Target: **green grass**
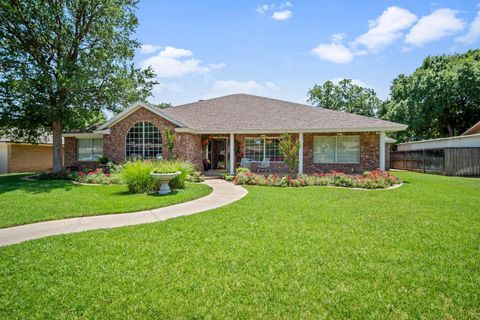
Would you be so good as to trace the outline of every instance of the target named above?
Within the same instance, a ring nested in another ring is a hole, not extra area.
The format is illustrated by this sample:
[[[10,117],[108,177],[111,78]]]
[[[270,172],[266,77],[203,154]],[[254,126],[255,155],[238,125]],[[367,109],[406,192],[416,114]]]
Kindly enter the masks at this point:
[[[303,318],[410,319],[480,319],[480,180],[456,178],[410,173],[398,173],[406,182],[403,187],[392,190],[370,191],[339,189],[323,187],[286,188],[248,187],[249,195],[234,204],[208,212],[152,224],[46,238],[0,249],[0,318],[37,319],[97,318],[102,319],[174,319],[298,319]]]
[[[169,195],[164,196],[141,194],[129,194],[126,186],[118,185],[89,186],[74,184],[70,181],[60,180],[50,180],[28,181],[20,179],[26,175],[1,175],[0,180],[0,227],[5,227],[41,221],[73,217],[115,213],[130,212],[157,208],[192,200],[209,194],[211,190],[208,186],[197,184],[188,184],[185,189],[175,190]]]

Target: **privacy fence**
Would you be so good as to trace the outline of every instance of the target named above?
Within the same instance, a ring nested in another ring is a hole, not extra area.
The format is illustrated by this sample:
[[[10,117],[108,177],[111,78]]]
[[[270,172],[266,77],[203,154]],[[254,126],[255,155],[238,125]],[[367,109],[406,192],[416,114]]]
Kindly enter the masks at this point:
[[[441,174],[453,176],[480,176],[480,148],[442,148],[438,149],[431,149],[408,151],[392,151],[390,155],[390,168],[397,169],[420,172]]]

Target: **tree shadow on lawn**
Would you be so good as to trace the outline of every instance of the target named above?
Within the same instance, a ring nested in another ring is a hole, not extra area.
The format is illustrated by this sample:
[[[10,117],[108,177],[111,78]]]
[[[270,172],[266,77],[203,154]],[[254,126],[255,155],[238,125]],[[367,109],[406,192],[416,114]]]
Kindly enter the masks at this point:
[[[157,192],[151,193],[146,194],[147,196],[163,198],[168,198],[168,197],[177,195],[179,192],[179,190],[173,189],[172,189],[171,193],[170,193],[166,195],[161,195]],[[122,195],[120,196],[129,195],[135,195],[138,193],[132,193],[127,190],[123,191],[119,191],[114,193],[116,195]]]
[[[70,191],[81,186],[73,184],[73,182],[68,180],[31,180],[23,179],[30,174],[15,174],[13,175],[6,175],[0,176],[0,194],[17,191],[22,191],[28,193],[37,194],[44,193],[48,193],[56,189],[62,189],[66,191]]]

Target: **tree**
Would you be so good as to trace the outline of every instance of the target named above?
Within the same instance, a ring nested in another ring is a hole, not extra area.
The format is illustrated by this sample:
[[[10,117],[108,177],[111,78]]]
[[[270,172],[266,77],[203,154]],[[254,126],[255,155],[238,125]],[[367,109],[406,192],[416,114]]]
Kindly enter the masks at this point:
[[[431,56],[426,57],[421,66],[410,75],[401,74],[394,80],[391,89],[390,100],[384,103],[379,112],[379,116],[384,119],[407,124],[409,128],[403,132],[399,132],[396,137],[399,141],[417,140],[459,135],[465,131],[480,119],[480,50],[476,49],[462,54]]]
[[[373,89],[367,88],[354,84],[351,79],[343,79],[336,84],[331,81],[327,81],[322,85],[316,85],[308,91],[308,101],[314,105],[319,107],[357,114],[372,117],[374,117],[381,104],[381,100],[377,97],[375,92]]]
[[[158,104],[155,106],[161,109],[163,109],[167,108],[172,107],[172,104],[170,103],[163,102]]]
[[[297,170],[299,162],[298,156],[300,147],[300,143],[293,138],[289,133],[286,133],[281,136],[280,141],[278,147],[280,153],[283,157],[285,162],[289,167],[292,175]]]
[[[62,169],[62,131],[70,129],[77,129],[95,121],[101,116],[103,110],[117,111],[136,100],[143,100],[150,94],[152,87],[155,83],[152,79],[154,75],[151,69],[142,70],[135,67],[132,61],[135,48],[139,47],[139,43],[131,37],[138,23],[135,12],[137,0],[60,0],[56,1],[40,0],[5,0],[0,3],[0,83],[0,128],[10,128],[7,133],[15,139],[20,139],[34,143],[45,130],[53,133],[53,169],[56,173]]]

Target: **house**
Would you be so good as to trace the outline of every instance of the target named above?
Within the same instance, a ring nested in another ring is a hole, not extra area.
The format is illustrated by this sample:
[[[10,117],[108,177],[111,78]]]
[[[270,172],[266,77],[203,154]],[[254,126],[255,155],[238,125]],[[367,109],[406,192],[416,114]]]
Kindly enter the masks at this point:
[[[53,152],[52,135],[46,135],[40,138],[39,144],[34,144],[15,141],[7,138],[0,138],[0,174],[23,172],[35,172],[51,170],[52,166]]]
[[[169,127],[175,131],[176,138],[174,153],[182,159],[190,161],[204,170],[204,160],[209,159],[210,169],[228,170],[231,174],[243,158],[250,159],[252,170],[256,169],[263,159],[270,159],[270,172],[286,172],[288,169],[278,149],[279,137],[284,133],[289,132],[300,142],[298,173],[328,172],[334,170],[357,173],[378,168],[385,169],[385,133],[407,129],[405,125],[337,111],[257,96],[242,94],[235,94],[163,109],[141,102],[135,103],[103,124],[82,132],[65,132],[65,166],[70,167],[94,166],[96,157],[103,156],[118,164],[132,158],[152,159],[168,157],[164,135],[164,130]]]

